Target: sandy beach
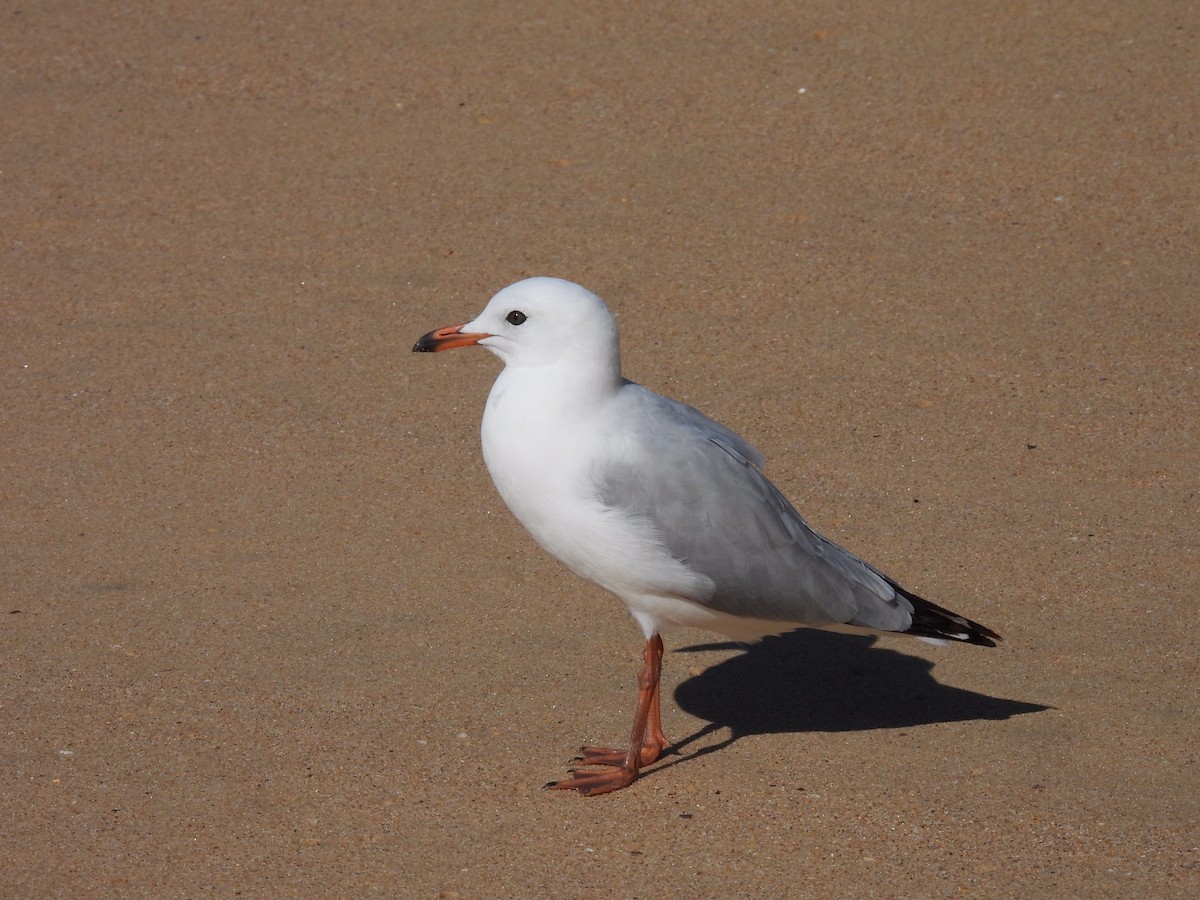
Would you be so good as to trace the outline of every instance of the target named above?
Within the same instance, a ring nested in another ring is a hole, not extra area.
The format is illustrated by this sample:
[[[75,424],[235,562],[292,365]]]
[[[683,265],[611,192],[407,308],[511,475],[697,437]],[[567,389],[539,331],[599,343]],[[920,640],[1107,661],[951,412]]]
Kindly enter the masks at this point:
[[[7,897],[1183,897],[1200,895],[1199,644],[1200,563],[1200,13],[1185,4],[709,2],[690,4],[168,2],[123,5],[27,4],[0,11],[0,458],[3,543],[0,620],[0,879]],[[702,410],[750,439],[767,457],[766,471],[814,526],[924,595],[1002,633],[998,649],[802,631],[746,647],[698,630],[666,635],[663,719],[675,750],[628,789],[596,799],[545,790],[583,745],[627,738],[642,636],[620,603],[544,555],[502,505],[479,455],[479,418],[499,361],[483,351],[412,355],[419,334],[471,319],[500,287],[532,274],[582,282],[618,314],[626,376]]]

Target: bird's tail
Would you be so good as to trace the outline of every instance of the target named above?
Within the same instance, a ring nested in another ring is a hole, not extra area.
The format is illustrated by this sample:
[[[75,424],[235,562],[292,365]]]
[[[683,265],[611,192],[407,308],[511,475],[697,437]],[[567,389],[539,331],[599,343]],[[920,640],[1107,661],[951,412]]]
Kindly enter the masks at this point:
[[[985,626],[937,605],[888,580],[897,592],[911,603],[914,608],[912,625],[903,633],[936,641],[957,641],[983,646],[994,647],[1001,636]]]

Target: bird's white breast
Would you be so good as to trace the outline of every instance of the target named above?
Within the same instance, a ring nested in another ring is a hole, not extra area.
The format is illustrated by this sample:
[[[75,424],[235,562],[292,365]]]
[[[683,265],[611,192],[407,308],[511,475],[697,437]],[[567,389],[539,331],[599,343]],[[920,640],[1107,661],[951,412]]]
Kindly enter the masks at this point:
[[[501,497],[537,542],[574,572],[614,592],[636,612],[650,601],[660,605],[664,598],[701,597],[711,586],[707,579],[691,572],[670,555],[650,524],[603,505],[597,497],[595,475],[610,450],[611,419],[620,412],[609,408],[614,398],[555,390],[562,386],[553,380],[509,368],[502,372],[492,390],[484,414],[481,434],[484,459]],[[564,393],[574,401],[568,406],[561,402]]]

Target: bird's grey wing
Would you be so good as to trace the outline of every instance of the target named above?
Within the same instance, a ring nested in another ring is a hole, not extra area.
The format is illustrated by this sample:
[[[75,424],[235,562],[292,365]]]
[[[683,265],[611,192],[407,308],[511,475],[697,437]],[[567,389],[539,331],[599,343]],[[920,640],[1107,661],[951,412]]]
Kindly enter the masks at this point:
[[[881,574],[853,554],[817,534],[757,467],[763,457],[739,436],[691,408],[629,384],[621,413],[623,438],[594,474],[599,500],[650,522],[671,555],[714,582],[711,596],[693,599],[709,607],[732,615],[807,625],[846,623],[879,630],[903,630],[911,624],[912,607]]]

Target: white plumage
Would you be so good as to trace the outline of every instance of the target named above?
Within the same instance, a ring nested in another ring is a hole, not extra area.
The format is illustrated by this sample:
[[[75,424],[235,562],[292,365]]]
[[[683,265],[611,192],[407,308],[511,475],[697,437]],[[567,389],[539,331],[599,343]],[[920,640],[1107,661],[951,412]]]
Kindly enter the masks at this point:
[[[489,395],[482,423],[483,455],[501,497],[539,544],[577,574],[602,586],[623,600],[647,637],[647,681],[653,668],[653,687],[644,687],[630,751],[585,750],[584,762],[611,768],[575,772],[573,779],[553,785],[597,794],[624,786],[666,746],[657,720],[659,632],[680,626],[703,627],[744,641],[804,626],[867,632],[902,632],[925,638],[994,645],[995,632],[919,598],[853,554],[815,533],[761,471],[762,456],[738,435],[691,408],[622,379],[616,323],[602,300],[578,285],[553,278],[531,278],[499,291],[474,321],[424,335],[413,350],[432,351],[476,344],[494,352],[505,364]],[[658,734],[648,741],[646,716]]]

